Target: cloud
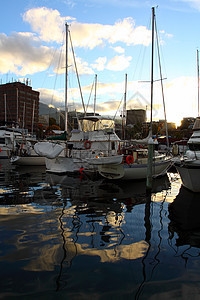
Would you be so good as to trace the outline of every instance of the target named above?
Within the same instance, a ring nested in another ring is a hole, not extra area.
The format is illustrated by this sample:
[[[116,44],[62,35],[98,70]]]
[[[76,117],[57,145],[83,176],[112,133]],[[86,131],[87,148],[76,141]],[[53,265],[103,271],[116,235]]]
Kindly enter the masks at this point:
[[[98,46],[103,46],[106,41],[111,44],[113,44],[120,41],[128,45],[135,45],[140,44],[149,45],[151,41],[151,31],[144,26],[140,26],[136,27],[135,22],[132,18],[126,18],[122,20],[117,21],[114,25],[104,25],[96,23],[81,23],[77,22],[74,18],[68,16],[62,18],[58,10],[55,10],[44,7],[39,8],[34,8],[27,11],[23,16],[23,20],[29,23],[34,31],[39,34],[39,36],[43,41],[48,42],[54,42],[52,41],[61,42],[62,40],[62,35],[64,27],[64,24],[67,20],[70,25],[70,29],[73,39],[73,45],[76,47],[82,47],[86,48],[93,49]]]
[[[47,68],[51,59],[52,55],[52,49],[42,45],[40,43],[36,36],[32,33],[14,33],[8,37],[4,34],[0,34],[0,73],[7,73],[10,71],[14,73],[19,76],[19,75],[24,76],[28,74],[32,74],[36,72],[43,71]]]
[[[111,47],[114,51],[120,54],[123,54],[125,51],[125,49],[119,46],[115,47]]]
[[[150,36],[150,32],[147,28],[142,26],[136,27],[133,18],[127,18],[118,21],[112,25],[80,23],[70,16],[62,17],[57,9],[51,9],[44,7],[29,9],[23,14],[23,20],[31,25],[34,32],[12,33],[9,37],[4,34],[0,34],[0,50],[1,54],[0,61],[0,73],[6,73],[11,72],[19,76],[24,76],[47,70],[49,67],[54,72],[60,74],[64,72],[65,60],[63,52],[65,52],[63,42],[65,35],[65,22],[68,21],[74,47],[82,47],[92,49],[98,46],[103,46],[107,43],[112,45],[119,42],[129,45],[136,45],[141,43],[148,45],[151,41]],[[97,58],[94,63],[84,61],[83,58],[77,56],[76,59],[79,75],[85,74],[89,75],[94,74],[94,69],[102,72],[105,68],[109,70],[116,71],[123,70],[129,66],[131,58],[124,55],[120,55],[114,57],[107,62],[107,58],[105,56]],[[112,48],[120,54],[125,51],[120,45]],[[74,65],[71,54],[69,56],[69,64]],[[58,69],[58,61],[60,61],[60,66]]]
[[[127,45],[135,45],[142,44],[148,46],[151,42],[151,31],[146,28],[147,27],[142,26],[136,27],[133,18],[126,18],[118,21],[113,25],[91,24],[83,23],[79,23],[74,20],[71,24],[71,30],[73,38],[73,42],[74,46],[78,47],[82,47],[86,48],[93,49],[98,46],[104,46],[106,42],[110,44],[114,44],[118,42],[122,42]]]
[[[106,67],[108,70],[117,71],[121,71],[127,69],[130,64],[131,59],[132,61],[132,57],[130,56],[127,57],[123,55],[119,56],[116,56],[111,59],[108,63]]]
[[[32,29],[39,34],[40,39],[46,42],[51,42],[55,41],[58,43],[62,42],[63,38],[64,25],[67,20],[73,20],[73,18],[69,17],[61,17],[59,11],[55,9],[55,10],[44,7],[40,7],[38,8],[34,8],[29,10],[25,12],[23,16],[23,20],[31,25]]]
[[[37,90],[40,92],[40,101],[45,104],[49,105],[50,104],[56,107],[64,106],[64,90],[56,90],[41,88]]]
[[[107,61],[107,58],[105,57],[99,57],[97,60],[96,59],[94,64],[91,64],[92,68],[96,69],[98,71],[103,71],[105,69],[105,65]]]

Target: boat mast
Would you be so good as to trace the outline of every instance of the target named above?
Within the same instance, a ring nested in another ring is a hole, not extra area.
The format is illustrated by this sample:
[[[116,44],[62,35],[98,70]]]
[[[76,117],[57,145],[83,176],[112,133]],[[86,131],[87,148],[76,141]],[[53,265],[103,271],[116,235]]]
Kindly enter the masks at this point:
[[[152,47],[151,66],[151,102],[150,121],[150,136],[148,144],[148,157],[147,174],[146,190],[151,192],[152,186],[152,174],[153,156],[153,148],[152,129],[152,119],[153,101],[153,86],[154,80],[153,75],[154,75],[153,71],[153,67],[154,49],[154,30],[155,16],[154,7],[152,7]]]
[[[68,115],[67,100],[68,100],[67,97],[67,92],[68,76],[68,29],[69,25],[67,23],[65,24],[66,28],[66,65],[65,70],[66,68],[65,77],[65,130],[67,133],[67,125],[68,119]]]
[[[198,118],[199,116],[199,52],[197,48],[197,73],[198,87]]]
[[[153,70],[154,60],[154,26],[155,20],[154,22],[155,16],[154,7],[152,7],[152,51],[151,55],[152,53],[151,60],[151,104],[150,121],[150,128],[151,138],[152,136],[152,119],[153,103],[153,86],[154,80],[153,76],[154,76]]]
[[[17,111],[16,124],[18,124],[19,120],[19,95],[18,88],[16,89],[17,95]]]
[[[94,101],[94,114],[95,116],[96,108],[96,97],[97,83],[97,74],[95,74],[95,88]]]
[[[125,132],[126,116],[126,103],[127,87],[127,74],[125,74],[125,89],[124,98],[124,102],[122,114],[122,138],[124,141],[125,137]]]
[[[34,99],[33,106],[32,119],[32,137],[33,135],[34,121],[35,111],[35,101]]]

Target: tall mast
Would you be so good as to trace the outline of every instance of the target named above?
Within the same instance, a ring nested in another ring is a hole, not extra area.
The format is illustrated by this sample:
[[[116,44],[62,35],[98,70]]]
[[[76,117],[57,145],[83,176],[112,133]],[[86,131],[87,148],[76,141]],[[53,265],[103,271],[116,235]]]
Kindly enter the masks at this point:
[[[124,98],[124,102],[122,114],[122,139],[125,139],[125,132],[126,116],[126,103],[127,87],[127,74],[125,74],[125,87]]]
[[[96,97],[97,83],[97,74],[95,74],[95,88],[94,101],[94,114],[95,116],[96,106]]]
[[[68,76],[68,29],[69,25],[67,23],[65,24],[66,28],[66,63],[65,70],[66,68],[65,77],[65,130],[67,133],[67,125],[68,119],[68,115],[67,100],[68,100],[67,97],[67,92]]]
[[[35,99],[33,103],[33,107],[32,120],[32,137],[33,135],[34,121],[35,109]]]
[[[16,122],[18,125],[19,117],[19,95],[18,88],[16,89],[17,95],[17,111]]]
[[[152,7],[152,49],[151,66],[151,105],[150,120],[151,128],[150,126],[151,134],[151,138],[152,136],[152,118],[153,102],[153,86],[154,80],[153,75],[154,75],[153,71],[154,57],[154,24],[155,16],[154,7]]]
[[[197,73],[198,87],[198,118],[199,116],[199,52],[197,48]]]
[[[147,192],[151,191],[152,187],[152,178],[153,160],[153,148],[152,129],[152,119],[153,101],[153,85],[154,81],[153,76],[153,67],[154,49],[154,30],[155,16],[154,7],[152,7],[152,48],[151,67],[151,103],[150,122],[150,137],[148,143],[148,160],[147,171],[147,175],[146,188]]]

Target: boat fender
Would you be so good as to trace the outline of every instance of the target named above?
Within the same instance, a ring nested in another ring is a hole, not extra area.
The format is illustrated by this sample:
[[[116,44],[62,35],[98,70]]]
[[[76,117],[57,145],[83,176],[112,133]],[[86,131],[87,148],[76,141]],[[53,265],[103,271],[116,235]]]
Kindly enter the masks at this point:
[[[134,160],[132,155],[128,155],[126,158],[126,161],[128,165],[133,164],[133,162]]]
[[[82,166],[79,170],[80,174],[83,174],[84,168]]]
[[[91,141],[87,141],[89,140],[85,141],[84,145],[85,149],[90,149],[91,147]]]

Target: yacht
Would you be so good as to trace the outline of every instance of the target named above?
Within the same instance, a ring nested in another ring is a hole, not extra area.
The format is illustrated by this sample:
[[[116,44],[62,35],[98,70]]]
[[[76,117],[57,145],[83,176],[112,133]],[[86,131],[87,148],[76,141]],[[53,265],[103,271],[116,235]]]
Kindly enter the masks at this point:
[[[180,175],[182,182],[183,186],[184,186],[193,192],[200,192],[200,117],[197,117],[194,124],[193,129],[193,133],[189,140],[188,139],[188,144],[189,150],[187,150],[184,156],[180,159],[175,161],[175,166]]]

